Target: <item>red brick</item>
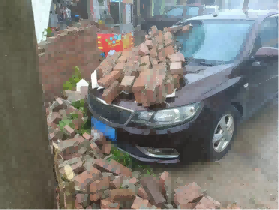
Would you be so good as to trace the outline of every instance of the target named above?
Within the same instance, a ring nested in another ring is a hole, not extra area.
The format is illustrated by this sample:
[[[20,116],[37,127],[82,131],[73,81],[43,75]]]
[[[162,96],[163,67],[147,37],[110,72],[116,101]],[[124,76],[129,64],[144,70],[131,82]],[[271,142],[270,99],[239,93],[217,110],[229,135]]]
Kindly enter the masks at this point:
[[[75,174],[78,174],[85,171],[85,169],[82,162],[79,162],[71,166],[72,169]]]
[[[106,154],[110,154],[111,150],[111,144],[108,140],[106,143],[102,145],[102,151],[101,149],[102,153]]]
[[[148,195],[144,189],[145,188],[141,187],[138,189],[138,194],[137,192],[138,196],[139,196],[144,199],[149,199]]]
[[[207,196],[208,197],[203,197],[198,203],[195,207],[195,209],[217,209],[215,208],[220,207],[220,203],[216,201],[214,201],[211,197]]]
[[[64,128],[65,132],[71,137],[73,138],[75,135],[75,131],[68,125],[67,124]]]
[[[110,103],[119,95],[122,90],[121,91],[120,85],[118,81],[114,81],[112,85],[109,88],[105,89],[102,95],[102,99],[108,104],[112,104]]]
[[[90,142],[90,148],[98,153],[102,153],[102,152],[97,145],[97,143],[96,145],[93,141],[91,144]]]
[[[185,59],[183,54],[179,52],[177,52],[177,53],[169,55],[168,58],[169,58],[171,62],[185,62]]]
[[[78,187],[80,190],[85,191],[83,190],[87,191],[87,188],[90,184],[91,183],[97,179],[101,176],[101,172],[95,168],[91,167],[93,168],[89,171],[85,171],[82,173],[74,177],[74,181],[77,188]]]
[[[142,70],[139,76],[135,81],[133,86],[132,89],[133,92],[137,92],[143,90],[145,85],[150,77],[152,75],[150,75],[152,71],[150,69],[146,69],[146,71],[144,71]]]
[[[72,154],[61,154],[63,158],[64,162],[66,160],[68,160],[72,159],[76,157],[80,157],[83,155],[79,153],[74,153]]]
[[[145,40],[150,40],[151,38],[151,36],[147,35],[145,35]]]
[[[131,92],[131,88],[134,83],[135,79],[135,76],[124,76],[124,77],[120,85],[120,88],[124,90],[124,91]]]
[[[114,81],[118,80],[121,76],[122,72],[120,71],[112,71],[112,72],[99,80],[98,79],[98,84],[103,87],[107,88],[112,85]]]
[[[153,44],[152,40],[147,40],[146,39],[145,44],[148,48],[148,49],[152,49],[153,45]]]
[[[96,201],[100,200],[102,193],[100,192],[96,192],[98,193],[90,194],[90,201],[94,202],[98,202]]]
[[[174,83],[174,88],[175,88],[179,89],[180,87],[180,81],[182,77],[181,75],[173,75]]]
[[[150,52],[150,57],[155,58],[159,55],[158,54],[156,48],[157,47],[153,47]]]
[[[100,190],[105,190],[109,188],[110,178],[111,177],[104,177],[100,178],[99,180],[97,180],[90,184],[90,193],[94,193],[93,194],[102,191]]]
[[[62,99],[58,97],[57,99],[56,97],[56,101],[57,101],[59,105],[63,105],[63,103]]]
[[[166,192],[165,183],[167,179],[170,179],[170,177],[168,172],[164,171],[161,175],[159,181],[162,189],[162,193],[166,198]]]
[[[171,74],[174,75],[183,75],[183,71],[182,64],[181,62],[177,62],[175,63],[171,63],[170,68]]]
[[[148,200],[140,198],[141,197],[136,196],[132,206],[131,208],[134,209],[140,209],[144,208],[146,209],[152,207],[152,206],[149,202]]]
[[[139,46],[139,52],[138,50],[139,55],[144,56],[150,54],[150,51],[149,51],[147,46],[143,43]]]
[[[141,66],[146,66],[146,68],[150,68],[150,60],[148,55],[141,57],[140,64],[141,62]]]
[[[123,182],[123,176],[116,176],[114,180],[110,182],[110,187],[113,188],[118,189],[122,186]]]
[[[174,47],[171,45],[169,46],[168,46],[164,48],[165,50],[165,55],[166,57],[170,55],[175,53]]]
[[[83,135],[83,138],[87,140],[91,140],[92,138],[92,136],[85,132]]]
[[[122,72],[124,68],[124,63],[118,63],[114,68],[113,70],[116,71],[121,71]]]
[[[170,32],[166,32],[164,35],[165,42],[165,46],[170,46],[168,45],[174,44],[174,41],[171,33]]]
[[[50,116],[50,119],[48,121],[49,124],[53,123],[58,124],[62,119],[61,115],[57,112],[52,112]]]
[[[100,131],[93,129],[91,129],[91,133],[93,142],[95,142],[98,146],[102,146],[105,142],[106,144],[106,139],[104,135]]]
[[[95,167],[102,171],[113,173],[115,175],[119,175],[128,177],[132,177],[132,173],[130,169],[113,160],[110,161],[112,162],[109,162],[105,160],[101,159],[97,159],[94,164],[94,168]]]
[[[101,209],[119,209],[120,207],[120,203],[116,202],[114,202],[109,198],[101,200]]]
[[[77,130],[81,128],[84,123],[84,121],[80,118],[75,118],[77,119],[73,119],[72,122],[74,124],[74,128]]]
[[[118,60],[117,62],[120,63],[126,63],[127,59],[127,57],[122,55]]]
[[[67,115],[74,112],[78,111],[76,108],[71,105],[66,109],[66,113]]]
[[[161,207],[166,201],[161,192],[160,184],[159,183],[155,178],[150,176],[151,177],[145,177],[141,179],[141,183],[144,188],[144,189],[147,193],[150,198],[152,198],[152,201],[156,206]]]
[[[133,200],[135,197],[135,192],[133,190],[129,189],[114,189],[110,190],[110,198],[114,201],[122,201]]]
[[[180,208],[184,208],[184,206],[193,201],[196,199],[200,198],[202,196],[201,189],[196,183],[191,183],[191,184],[179,187],[175,190],[174,201],[174,203],[178,206],[180,206]]]

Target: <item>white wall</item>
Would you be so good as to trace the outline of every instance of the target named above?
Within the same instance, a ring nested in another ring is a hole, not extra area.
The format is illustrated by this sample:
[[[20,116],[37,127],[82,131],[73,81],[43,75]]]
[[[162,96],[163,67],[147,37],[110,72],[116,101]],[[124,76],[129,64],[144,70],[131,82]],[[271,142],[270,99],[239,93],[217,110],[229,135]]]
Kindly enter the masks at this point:
[[[45,40],[46,39],[42,34],[44,31],[48,26],[49,18],[49,14],[52,0],[32,0],[33,11],[35,27],[37,40],[38,43]]]

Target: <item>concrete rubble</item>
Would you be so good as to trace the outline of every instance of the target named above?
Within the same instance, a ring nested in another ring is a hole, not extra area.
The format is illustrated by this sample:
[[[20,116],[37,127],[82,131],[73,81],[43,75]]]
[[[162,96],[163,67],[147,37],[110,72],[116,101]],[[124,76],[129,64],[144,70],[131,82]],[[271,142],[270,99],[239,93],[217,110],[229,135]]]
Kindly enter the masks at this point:
[[[57,124],[66,116],[75,112],[78,116],[78,119],[84,119],[83,113],[72,106],[68,99],[56,98],[56,100],[46,108],[50,145],[54,154],[54,170],[58,184],[57,191],[57,208],[78,209],[170,209],[178,208],[189,209],[216,209],[221,208],[221,204],[205,194],[196,183],[190,183],[173,190],[170,174],[166,170],[158,177],[143,175],[138,171],[134,171],[113,160],[109,161],[107,159],[111,154],[111,143],[104,137],[102,133],[94,129],[89,133],[85,133],[81,136],[76,133],[79,128],[73,129],[67,124],[62,132]],[[169,77],[172,76],[163,74],[166,63],[159,63],[162,70],[160,74],[155,70],[149,69],[147,73],[141,72],[140,75],[160,76],[162,81],[167,77],[169,81],[174,81]],[[145,94],[149,94],[148,90],[154,90],[157,86],[161,86],[166,83],[155,83],[156,85],[148,84],[145,88]],[[142,81],[138,81],[139,85],[131,88],[125,88],[126,91],[136,88],[136,93],[142,94]],[[150,43],[146,46],[141,46],[141,53],[145,55],[149,55]],[[158,96],[150,94],[148,100],[140,99],[148,104]],[[160,34],[156,28],[153,28],[147,40],[155,34]],[[127,80],[122,86],[128,85],[134,76],[129,75]],[[177,56],[169,56],[174,62],[183,60]],[[111,102],[116,93],[113,90],[113,94],[108,93],[108,97]],[[119,87],[120,80],[116,82],[114,87]],[[78,99],[85,99],[86,93],[82,97],[78,96]],[[118,78],[123,77],[123,74],[116,74]],[[236,206],[226,208],[234,209],[239,208]],[[112,75],[104,73],[110,69],[104,69],[103,74]],[[122,57],[122,62],[127,60]],[[116,53],[117,57],[121,55]]]
[[[113,55],[109,55],[97,68],[97,82],[99,86],[106,88],[102,95],[102,99],[108,104],[111,104],[114,99],[123,91],[134,94],[136,102],[146,107],[164,102],[167,95],[173,93],[175,89],[179,89],[181,86],[183,75],[183,69],[182,65],[185,61],[184,57],[177,49],[173,35],[172,30],[166,29],[163,31],[157,30],[156,26],[153,26],[149,34],[145,38],[144,42],[128,51],[114,53]]]

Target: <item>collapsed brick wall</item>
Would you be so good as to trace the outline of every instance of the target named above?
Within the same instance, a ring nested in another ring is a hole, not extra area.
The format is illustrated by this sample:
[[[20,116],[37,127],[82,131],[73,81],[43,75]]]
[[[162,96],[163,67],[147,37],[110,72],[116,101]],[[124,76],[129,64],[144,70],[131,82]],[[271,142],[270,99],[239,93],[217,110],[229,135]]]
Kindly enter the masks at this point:
[[[43,87],[45,102],[49,102],[53,100],[54,96],[61,96],[63,92],[63,83],[68,80],[74,72],[74,67],[78,66],[80,69],[84,78],[89,81],[91,74],[100,62],[99,62],[101,51],[97,47],[97,37],[96,33],[101,30],[95,25],[91,25],[83,26],[78,28],[74,27],[69,28],[56,34],[52,37],[47,38],[47,41],[38,44],[39,62],[39,69],[41,77],[41,80]]]

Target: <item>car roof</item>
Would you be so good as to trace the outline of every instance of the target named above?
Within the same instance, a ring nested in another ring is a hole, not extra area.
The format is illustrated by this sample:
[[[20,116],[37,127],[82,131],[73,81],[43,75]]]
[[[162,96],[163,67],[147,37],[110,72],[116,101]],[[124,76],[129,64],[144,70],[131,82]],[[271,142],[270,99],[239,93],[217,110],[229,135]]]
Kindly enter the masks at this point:
[[[214,20],[218,19],[223,20],[232,20],[230,19],[237,20],[254,20],[258,19],[262,17],[265,17],[272,14],[278,14],[278,11],[276,10],[249,10],[247,11],[247,15],[241,10],[224,10],[220,12],[215,17],[211,14],[212,15],[207,15],[197,16],[186,20],[184,21],[195,20]]]

